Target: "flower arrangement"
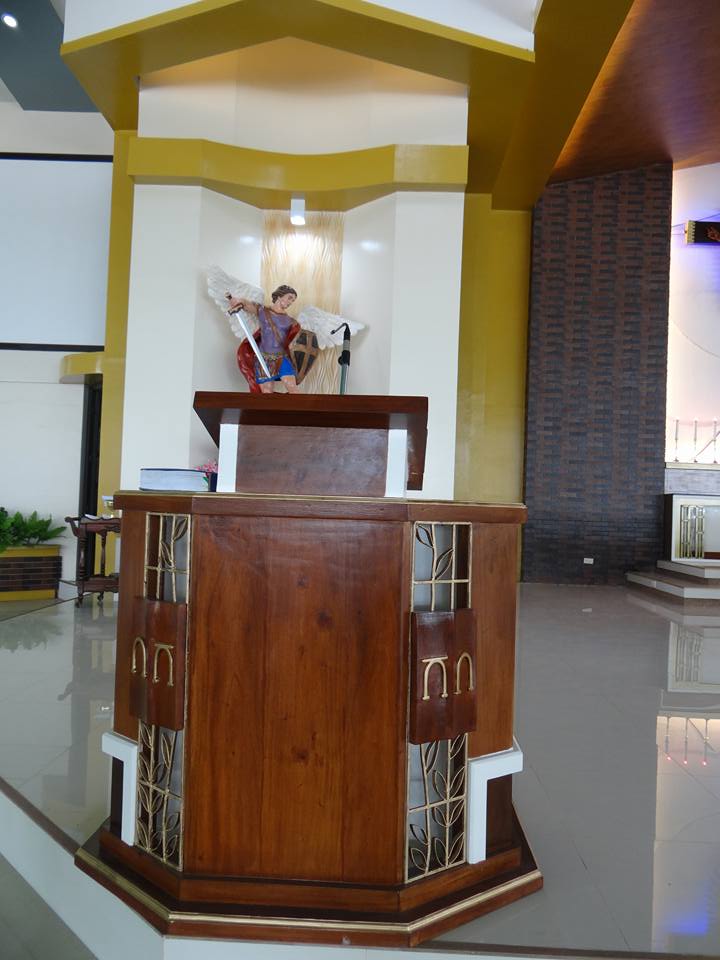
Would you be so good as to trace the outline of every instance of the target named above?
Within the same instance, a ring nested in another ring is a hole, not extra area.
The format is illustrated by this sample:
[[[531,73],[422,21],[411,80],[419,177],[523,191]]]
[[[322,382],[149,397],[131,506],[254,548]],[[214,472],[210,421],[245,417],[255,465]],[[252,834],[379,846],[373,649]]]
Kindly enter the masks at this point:
[[[216,488],[217,475],[218,471],[218,464],[217,460],[209,460],[195,468],[205,472],[205,474],[209,492],[215,492]]]
[[[33,511],[30,515],[24,515],[19,511],[11,516],[5,508],[0,507],[0,553],[10,547],[33,546],[44,543],[57,537],[65,531],[65,526],[52,527],[52,517],[44,518],[39,517],[37,511]]]

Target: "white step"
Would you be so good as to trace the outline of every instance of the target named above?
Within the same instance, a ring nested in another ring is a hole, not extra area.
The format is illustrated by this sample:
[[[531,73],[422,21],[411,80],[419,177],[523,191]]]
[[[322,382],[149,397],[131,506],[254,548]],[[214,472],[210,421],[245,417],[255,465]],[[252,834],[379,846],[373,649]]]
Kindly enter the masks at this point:
[[[716,580],[720,581],[720,560],[696,559],[698,560],[679,560],[671,561],[661,560],[657,561],[657,567],[661,569],[688,576],[710,580]]]
[[[628,572],[625,577],[629,582],[685,600],[695,599],[702,600],[720,600],[720,583],[700,583],[684,582],[672,577],[671,575],[651,572]]]
[[[647,591],[637,591],[629,589],[626,596],[629,603],[642,608],[666,620],[691,629],[703,637],[720,638],[720,602],[709,600],[706,605],[696,600],[687,605],[678,602],[678,599],[662,593],[651,594]]]

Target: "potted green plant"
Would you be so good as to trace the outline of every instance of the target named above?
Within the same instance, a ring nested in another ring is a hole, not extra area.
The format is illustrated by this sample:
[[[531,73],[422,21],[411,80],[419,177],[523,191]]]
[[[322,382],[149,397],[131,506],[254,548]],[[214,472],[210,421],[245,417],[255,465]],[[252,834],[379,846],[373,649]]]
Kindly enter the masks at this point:
[[[52,526],[52,517],[40,518],[36,510],[27,516],[19,512],[12,514],[0,506],[0,601],[40,599],[49,599],[57,596],[58,586],[61,573],[60,546],[47,544],[51,540],[56,538],[66,530],[64,526]]]

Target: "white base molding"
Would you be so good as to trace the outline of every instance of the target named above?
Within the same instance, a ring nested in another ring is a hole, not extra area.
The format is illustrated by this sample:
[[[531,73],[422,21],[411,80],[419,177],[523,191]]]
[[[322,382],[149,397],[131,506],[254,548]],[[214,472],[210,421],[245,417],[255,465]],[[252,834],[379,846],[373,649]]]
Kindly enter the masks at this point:
[[[513,747],[507,750],[468,760],[467,831],[467,862],[476,863],[486,860],[487,802],[487,789],[489,780],[519,772],[523,769],[523,754],[517,742],[513,737]]]
[[[102,740],[102,749],[104,753],[123,763],[121,833],[121,839],[128,845],[134,845],[137,804],[137,765],[138,747],[136,742],[111,731],[103,733]]]

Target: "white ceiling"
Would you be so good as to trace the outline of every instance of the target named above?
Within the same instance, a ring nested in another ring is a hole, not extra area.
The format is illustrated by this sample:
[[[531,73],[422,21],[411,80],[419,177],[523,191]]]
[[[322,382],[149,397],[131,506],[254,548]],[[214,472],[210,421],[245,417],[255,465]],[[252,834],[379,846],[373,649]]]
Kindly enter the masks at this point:
[[[542,0],[369,0],[374,4],[501,42],[531,50],[534,44],[533,31],[536,16]],[[65,39],[70,40],[115,27],[149,16],[191,4],[193,0],[99,0],[51,0],[56,7],[67,7],[65,19]]]
[[[66,0],[50,0],[53,7],[57,13],[60,19],[64,22],[65,16],[65,12]]]
[[[8,102],[13,103],[17,102],[3,81],[0,78],[0,103]]]

